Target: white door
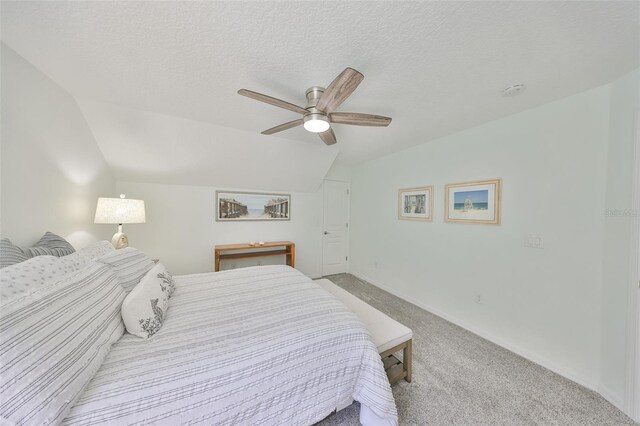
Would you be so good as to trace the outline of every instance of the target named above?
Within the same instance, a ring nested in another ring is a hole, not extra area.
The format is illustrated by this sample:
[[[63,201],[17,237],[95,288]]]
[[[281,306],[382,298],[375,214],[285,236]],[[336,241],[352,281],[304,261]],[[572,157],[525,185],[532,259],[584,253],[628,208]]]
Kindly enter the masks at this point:
[[[348,258],[348,239],[349,205],[349,185],[347,181],[325,180],[323,186],[323,214],[324,218],[323,241],[323,268],[322,272],[324,276],[329,275],[347,272]]]

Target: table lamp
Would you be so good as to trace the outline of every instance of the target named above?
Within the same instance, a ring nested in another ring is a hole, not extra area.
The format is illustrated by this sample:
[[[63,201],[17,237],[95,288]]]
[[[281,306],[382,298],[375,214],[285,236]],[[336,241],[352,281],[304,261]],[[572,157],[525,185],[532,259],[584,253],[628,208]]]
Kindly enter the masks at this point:
[[[125,194],[121,194],[119,198],[99,198],[97,204],[94,223],[99,224],[118,224],[118,231],[113,237],[111,242],[117,250],[128,246],[128,238],[123,232],[123,223],[146,223],[144,200],[128,199],[125,198]]]

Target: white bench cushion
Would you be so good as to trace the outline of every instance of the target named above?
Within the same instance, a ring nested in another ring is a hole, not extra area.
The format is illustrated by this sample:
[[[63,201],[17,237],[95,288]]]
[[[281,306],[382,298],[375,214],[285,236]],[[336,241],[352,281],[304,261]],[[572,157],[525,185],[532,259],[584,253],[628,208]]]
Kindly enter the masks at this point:
[[[369,305],[355,296],[326,279],[321,279],[314,281],[338,299],[349,309],[358,316],[373,337],[373,342],[377,347],[379,354],[409,340],[412,339],[412,330]]]

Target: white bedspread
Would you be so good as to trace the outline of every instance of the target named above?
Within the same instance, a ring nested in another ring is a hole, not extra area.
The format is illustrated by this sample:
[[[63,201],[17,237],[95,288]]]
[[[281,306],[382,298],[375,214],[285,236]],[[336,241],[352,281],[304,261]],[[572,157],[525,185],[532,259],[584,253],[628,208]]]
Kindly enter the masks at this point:
[[[286,266],[264,266],[223,272],[174,277],[177,289],[170,301],[165,324],[155,336],[145,341],[128,334],[115,344],[104,363],[63,423],[67,425],[124,424],[299,425],[310,425],[322,419],[351,397],[365,405],[377,415],[392,424],[397,424],[396,406],[378,353],[362,323],[335,298],[296,270]]]

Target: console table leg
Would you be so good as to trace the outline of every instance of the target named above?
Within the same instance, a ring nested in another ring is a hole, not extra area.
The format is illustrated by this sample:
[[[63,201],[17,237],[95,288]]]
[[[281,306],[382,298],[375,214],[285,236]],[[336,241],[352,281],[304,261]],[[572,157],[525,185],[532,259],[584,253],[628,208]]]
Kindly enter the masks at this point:
[[[295,244],[291,244],[289,248],[290,254],[288,257],[289,257],[289,266],[295,268]]]

